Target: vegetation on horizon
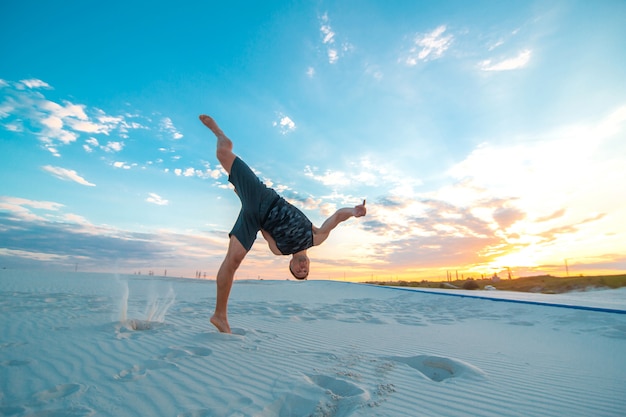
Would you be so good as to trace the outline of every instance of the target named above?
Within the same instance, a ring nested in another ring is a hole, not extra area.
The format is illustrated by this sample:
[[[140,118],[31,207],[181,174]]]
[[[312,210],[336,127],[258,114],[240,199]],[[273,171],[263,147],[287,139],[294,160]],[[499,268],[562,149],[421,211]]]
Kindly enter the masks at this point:
[[[584,276],[570,277],[558,277],[547,275],[517,278],[513,279],[501,279],[497,278],[474,280],[475,279],[457,280],[448,282],[422,281],[369,281],[365,283],[380,285],[413,287],[432,288],[481,290],[492,289],[511,291],[555,294],[576,291],[585,291],[593,289],[614,289],[626,286],[626,274],[621,275]]]

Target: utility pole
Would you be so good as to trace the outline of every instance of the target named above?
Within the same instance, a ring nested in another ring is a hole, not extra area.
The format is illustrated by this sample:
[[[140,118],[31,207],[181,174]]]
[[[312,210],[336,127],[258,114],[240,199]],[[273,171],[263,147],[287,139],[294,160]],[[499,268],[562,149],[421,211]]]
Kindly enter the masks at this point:
[[[566,276],[569,277],[568,259],[566,257],[565,262]]]

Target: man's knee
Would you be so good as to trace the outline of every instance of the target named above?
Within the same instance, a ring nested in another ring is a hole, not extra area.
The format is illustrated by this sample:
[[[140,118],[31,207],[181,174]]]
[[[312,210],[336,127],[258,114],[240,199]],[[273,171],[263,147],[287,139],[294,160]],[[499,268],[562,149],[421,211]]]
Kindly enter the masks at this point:
[[[245,256],[245,255],[229,253],[226,258],[226,261],[230,269],[234,270],[238,269],[241,264],[242,263]]]
[[[243,261],[247,253],[247,252],[243,246],[235,236],[233,235],[230,242],[226,258],[226,261],[230,268],[237,269]]]

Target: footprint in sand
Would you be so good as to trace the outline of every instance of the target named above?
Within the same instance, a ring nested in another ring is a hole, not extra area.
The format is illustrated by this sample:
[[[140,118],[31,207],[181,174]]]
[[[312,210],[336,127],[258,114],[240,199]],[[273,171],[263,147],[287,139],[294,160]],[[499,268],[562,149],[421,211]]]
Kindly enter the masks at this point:
[[[344,398],[361,396],[367,393],[365,391],[356,385],[344,380],[325,375],[308,375],[309,380],[323,389],[330,392],[331,396]]]
[[[345,379],[322,374],[303,375],[303,379],[284,381],[281,384],[280,394],[273,403],[268,405],[259,416],[268,417],[313,416],[343,417],[351,416],[360,408],[369,403],[370,399],[370,392]]]
[[[81,393],[85,391],[85,387],[80,384],[71,383],[69,384],[64,384],[58,385],[51,389],[39,392],[33,395],[33,399],[38,402],[48,402],[52,400],[69,396],[76,393]]]
[[[326,375],[307,375],[308,379],[313,383],[324,390],[329,397],[330,402],[323,402],[317,406],[317,411],[321,411],[321,415],[346,416],[352,415],[354,411],[370,401],[371,397],[369,392],[354,384],[346,380],[341,379]]]
[[[454,359],[442,357],[422,355],[408,357],[392,357],[386,358],[399,362],[404,363],[418,371],[426,377],[436,382],[441,382],[448,379],[457,377],[472,378],[481,378],[485,377],[484,372],[478,368],[470,364]]]
[[[246,330],[242,328],[232,328],[231,330],[233,335],[244,336],[247,334]]]
[[[155,370],[179,367],[175,362],[181,359],[196,357],[205,357],[210,355],[214,352],[211,349],[199,346],[189,346],[185,347],[172,347],[166,350],[166,354],[147,361],[142,365],[134,365],[132,368],[120,371],[114,378],[125,382],[138,380],[145,377],[150,371]]]
[[[133,381],[146,377],[149,372],[150,371],[159,369],[174,368],[178,366],[173,363],[162,360],[149,360],[143,365],[134,365],[132,368],[121,371],[113,377],[116,378],[114,379],[126,382]]]

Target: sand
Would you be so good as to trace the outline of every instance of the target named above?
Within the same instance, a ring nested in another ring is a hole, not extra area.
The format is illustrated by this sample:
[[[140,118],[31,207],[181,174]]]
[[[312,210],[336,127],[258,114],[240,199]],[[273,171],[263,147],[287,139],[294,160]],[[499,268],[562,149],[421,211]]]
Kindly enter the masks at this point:
[[[234,283],[229,313],[234,335],[219,334],[209,323],[215,298],[215,283],[211,281],[104,274],[21,272],[0,270],[0,416],[497,416],[624,416],[626,405],[626,290],[609,290],[558,296],[526,295],[525,303],[474,297],[480,295],[518,300],[513,293],[475,293],[465,297],[329,281],[238,281]],[[590,309],[571,309],[572,301]],[[543,305],[554,301],[567,306]]]

